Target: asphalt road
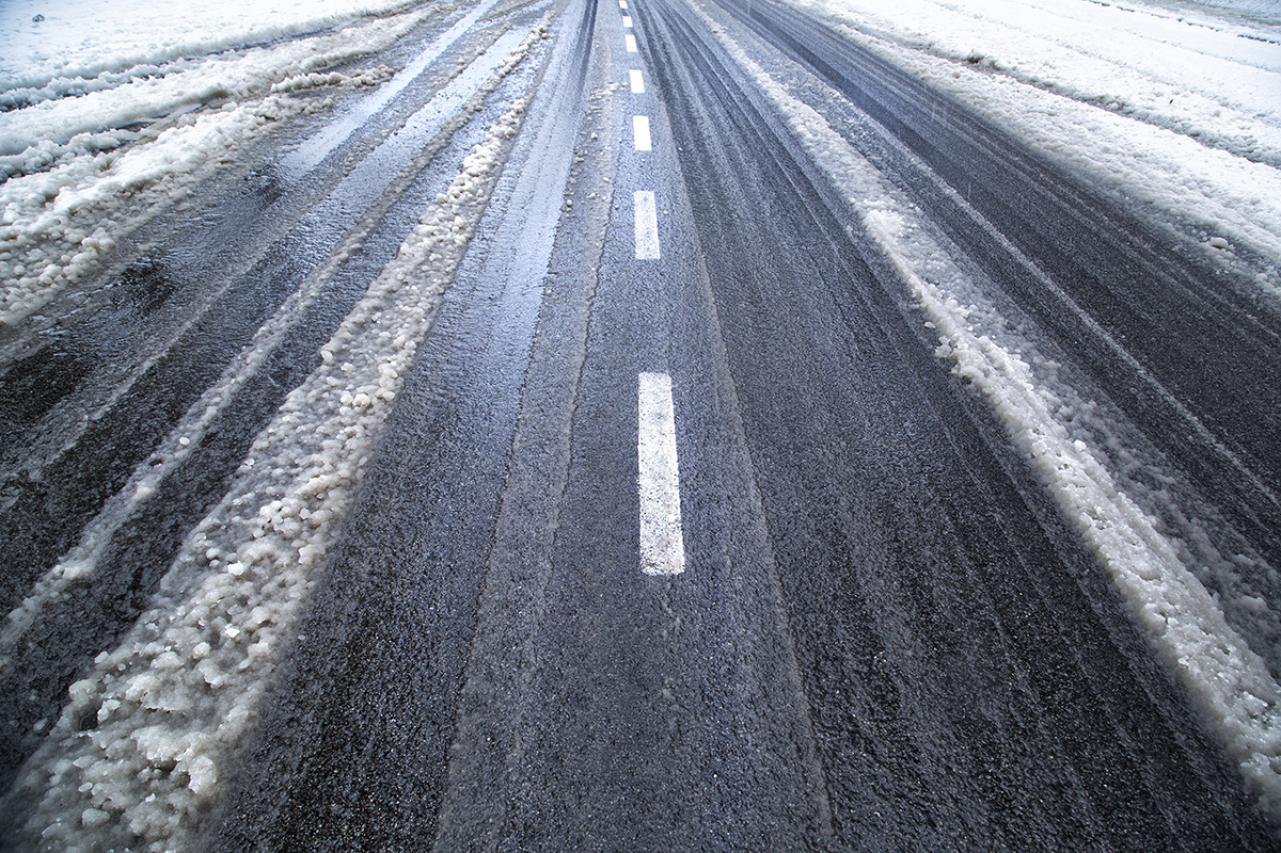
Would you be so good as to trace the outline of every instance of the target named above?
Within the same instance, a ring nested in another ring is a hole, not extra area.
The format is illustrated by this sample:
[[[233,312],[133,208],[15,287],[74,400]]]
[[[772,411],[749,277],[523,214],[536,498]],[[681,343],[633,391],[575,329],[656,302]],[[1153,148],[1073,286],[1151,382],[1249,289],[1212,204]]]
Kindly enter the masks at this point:
[[[208,849],[1266,849],[1273,842],[1237,775],[983,399],[947,369],[905,283],[765,97],[686,0],[564,0],[554,4],[498,5],[458,48],[478,64],[511,48],[502,38],[553,10],[549,40],[520,71],[488,92],[462,74],[476,110],[430,111],[447,79],[426,74],[300,174],[271,149],[251,176],[215,185],[190,208],[167,211],[128,244],[100,289],[53,304],[31,330],[6,331],[0,394],[1,603],[7,611],[112,508],[112,497],[293,292],[320,277],[319,295],[233,393],[194,452],[160,478],[154,496],[110,517],[92,578],[44,605],[0,672],[3,780],[10,783],[42,742],[35,723],[57,712],[77,675],[130,630],[194,525],[220,500],[258,431],[315,366],[319,350],[506,102],[527,93],[529,109],[458,273],[442,300],[251,730],[225,771],[219,807],[198,819]],[[960,106],[782,2],[708,5],[730,34],[792,61],[845,110],[832,125],[912,200],[1269,563],[1281,566],[1281,319],[1090,188]],[[671,430],[643,418],[649,374],[670,376]],[[361,250],[320,274],[359,225]],[[647,118],[649,145],[638,144],[634,115]]]

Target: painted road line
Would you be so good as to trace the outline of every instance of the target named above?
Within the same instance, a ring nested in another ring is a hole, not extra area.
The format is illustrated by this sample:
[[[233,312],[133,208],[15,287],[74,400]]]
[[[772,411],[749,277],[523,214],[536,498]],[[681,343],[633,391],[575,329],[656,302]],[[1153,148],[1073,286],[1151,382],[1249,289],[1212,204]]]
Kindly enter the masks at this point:
[[[643,94],[645,91],[645,86],[641,70],[633,69],[629,71],[630,89],[633,94]]]
[[[648,116],[643,115],[633,115],[633,126],[634,148],[637,151],[643,151],[647,152],[652,150],[650,127]]]
[[[632,18],[628,15],[624,15],[622,18],[623,26],[626,28],[632,28]]]
[[[641,570],[648,575],[674,575],[684,572],[685,559],[681,520],[678,462],[671,377],[666,373],[640,373],[638,383],[638,479],[639,501],[639,547]]]
[[[619,0],[619,8],[625,11],[628,9],[628,5],[627,0]]]
[[[655,197],[653,191],[634,191],[634,202],[635,258],[640,259],[657,259],[661,257],[657,224]]]
[[[637,43],[634,35],[630,33],[625,35],[625,43],[627,52],[632,53],[637,53]]]

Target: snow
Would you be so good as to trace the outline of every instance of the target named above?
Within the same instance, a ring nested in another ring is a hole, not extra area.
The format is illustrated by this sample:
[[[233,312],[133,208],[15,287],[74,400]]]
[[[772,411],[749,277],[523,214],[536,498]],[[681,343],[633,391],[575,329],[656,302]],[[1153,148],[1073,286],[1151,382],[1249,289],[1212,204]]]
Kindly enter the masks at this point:
[[[1253,158],[1281,156],[1281,48],[1274,44],[1241,38],[1236,32],[1192,26],[1180,20],[1077,0],[983,0],[977,3],[954,4],[945,0],[902,0],[890,6],[865,0],[826,0],[825,8],[862,30],[905,48],[977,67],[976,72],[999,72],[1023,83],[1198,138],[1204,143]]]
[[[445,69],[445,75],[457,71],[393,133],[386,137],[335,182],[330,196],[311,208],[306,218],[320,224],[357,217],[353,231],[331,262],[340,262],[363,243],[380,216],[379,209],[402,192],[419,168],[424,168],[433,155],[431,141],[444,131],[461,126],[493,90],[498,73],[530,29],[516,26],[497,38],[467,65]],[[50,415],[39,439],[41,444],[22,465],[26,472],[37,472],[69,442],[74,442],[92,420],[120,400],[172,346],[190,331],[230,283],[236,270],[248,270],[243,264],[199,291],[185,317],[158,336],[149,337],[137,361],[129,361],[81,386]],[[254,343],[239,355],[230,373],[205,392],[203,405],[193,408],[181,431],[194,439],[223,408],[227,397],[243,377],[251,375],[293,316],[309,302],[330,272],[325,266],[293,293],[280,312],[256,332]],[[85,559],[112,535],[113,526],[127,515],[127,490],[114,496],[82,536]],[[161,474],[184,455],[182,446],[168,448],[137,469],[145,474],[130,486],[143,498],[159,481],[150,474]],[[318,129],[313,125],[302,134],[303,147],[318,136],[329,139],[330,123]],[[348,103],[360,109],[376,91]],[[405,156],[411,156],[417,166],[405,171]],[[43,583],[31,603],[44,600]],[[343,111],[338,121],[345,121],[348,113]],[[278,163],[291,158],[286,153]],[[56,596],[56,587],[47,591]]]
[[[393,21],[381,21],[348,31],[292,41],[281,45],[225,53],[160,76],[137,78],[125,84],[80,95],[49,100],[7,113],[0,131],[0,156],[13,172],[18,168],[9,155],[19,154],[44,142],[43,151],[65,144],[79,134],[126,128],[138,122],[169,115],[182,108],[240,99],[267,92],[284,92],[340,83],[342,78],[311,73],[370,51],[361,41],[373,38],[377,47],[404,33],[418,17],[407,16]]]
[[[1264,264],[1249,269],[1275,289],[1281,254],[1281,146],[1281,26],[1262,21],[1226,20],[1207,8],[1194,18],[1176,14],[1162,5],[1105,4],[1079,0],[903,0],[889,5],[872,0],[797,0],[834,18],[845,35],[947,92],[1053,158],[1062,161],[1104,190],[1214,250],[1229,242],[1264,257]],[[1215,259],[1223,264],[1235,258],[1220,251]]]
[[[89,79],[112,74],[111,81],[153,74],[167,63],[302,34],[311,33],[374,14],[381,14],[413,6],[413,0],[245,0],[167,0],[163,2],[109,2],[105,0],[9,0],[0,6],[0,91],[40,89],[44,91],[22,93],[34,97],[55,97],[74,92]],[[32,21],[36,15],[43,15],[43,21]]]
[[[1124,431],[1106,429],[1100,437],[1093,410],[1104,407],[1083,398],[1059,378],[1058,354],[1041,351],[1043,345],[1017,332],[1026,325],[993,300],[1000,289],[962,265],[963,253],[836,131],[821,113],[791,93],[706,14],[700,11],[731,57],[751,76],[817,165],[841,191],[850,210],[900,276],[923,313],[922,326],[938,339],[937,355],[985,398],[1072,528],[1095,555],[1153,649],[1185,689],[1207,725],[1231,757],[1266,815],[1281,826],[1281,689],[1267,663],[1226,619],[1223,606],[1197,575],[1209,571],[1244,611],[1260,599],[1243,589],[1254,566],[1236,574],[1231,557],[1215,553],[1212,543],[1200,540],[1191,546],[1166,532],[1167,527],[1140,503],[1153,495],[1139,493],[1118,458],[1142,457],[1123,447]],[[801,79],[806,73],[786,60],[774,59],[771,67],[785,69],[788,80]],[[1159,482],[1176,482],[1155,460],[1147,462],[1147,473]],[[1275,625],[1276,613],[1254,607],[1264,629]],[[1103,424],[1109,424],[1116,414],[1104,411]],[[758,57],[767,53],[753,40]],[[898,147],[886,133],[884,144]]]
[[[154,76],[138,76],[82,94],[41,101],[1,114],[0,129],[0,191],[0,324],[15,323],[38,309],[61,290],[92,273],[113,250],[119,236],[161,204],[177,200],[217,169],[234,167],[244,146],[256,135],[299,113],[325,110],[332,102],[308,94],[378,84],[392,73],[381,66],[342,72],[324,70],[384,49],[437,11],[427,9],[352,23],[342,29],[271,45],[230,51],[201,59],[184,59]]]
[[[462,161],[459,172],[317,356],[315,370],[290,396],[256,440],[226,497],[190,535],[152,605],[117,649],[99,655],[91,673],[70,687],[70,703],[18,780],[14,797],[32,804],[20,838],[29,849],[184,849],[192,844],[219,791],[219,769],[243,737],[300,607],[328,553],[357,488],[370,451],[396,397],[441,296],[452,279],[499,174],[527,104],[518,99]],[[545,24],[535,28],[494,75],[498,80],[511,71],[546,32]],[[76,723],[94,713],[100,725],[82,733]]]
[[[241,739],[362,478],[364,466],[486,202],[525,107],[522,100],[494,125],[317,358],[315,369],[258,437],[226,496],[188,538],[154,603],[123,641],[69,689],[69,704],[17,782],[17,796],[33,802],[21,838],[29,849],[179,849],[189,846],[220,789],[220,770]],[[213,170],[234,162],[249,138],[291,116],[329,106],[308,93],[383,83],[392,69],[334,72],[333,67],[384,48],[439,11],[400,0],[274,0],[113,4],[98,0],[11,0],[0,9],[0,143],[0,324],[16,322],[95,269],[139,211],[182,196]],[[1228,260],[1241,248],[1281,261],[1281,14],[1263,0],[1106,4],[1074,0],[897,0],[806,0],[845,23],[847,35],[949,91],[1047,153],[1147,207]],[[1234,618],[1279,633],[1267,596],[1191,525],[1181,541],[1118,459],[1128,438],[1105,407],[1063,382],[1048,344],[1012,334],[1009,313],[957,259],[960,253],[828,123],[713,25],[730,54],[752,75],[814,160],[848,193],[849,208],[905,281],[944,360],[986,399],[1236,763],[1268,813],[1281,822],[1281,745],[1276,738],[1281,688]],[[0,648],[37,619],[41,603],[92,574],[105,536],[96,536],[64,558],[5,622]],[[169,467],[190,453],[220,402],[206,394],[158,452]],[[168,467],[144,466],[116,502],[146,500]],[[413,68],[392,79],[365,106],[377,110],[411,79]],[[232,368],[238,377],[267,349],[264,336]],[[502,76],[523,59],[540,28],[495,73]],[[210,391],[229,395],[233,376]],[[1217,601],[1204,579],[1230,594]],[[1150,473],[1160,465],[1135,452]],[[99,725],[80,731],[88,713]]]
[[[1129,5],[1144,8],[1149,12],[1184,18],[1197,25],[1216,28],[1226,21],[1250,26],[1265,25],[1269,27],[1281,27],[1281,6],[1274,0],[1131,0]],[[1119,4],[1124,8],[1126,4]]]
[[[315,166],[335,147],[346,139],[362,123],[384,107],[492,9],[498,0],[482,0],[429,44],[411,61],[384,84],[349,108],[321,132],[310,138],[285,164],[296,171],[304,172]],[[283,84],[275,84],[274,91]]]

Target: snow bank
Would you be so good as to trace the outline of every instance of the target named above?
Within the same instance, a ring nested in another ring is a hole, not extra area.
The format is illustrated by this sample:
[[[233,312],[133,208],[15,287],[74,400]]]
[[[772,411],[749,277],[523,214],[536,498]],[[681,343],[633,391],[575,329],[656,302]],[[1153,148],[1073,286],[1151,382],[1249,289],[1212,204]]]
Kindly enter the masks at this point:
[[[1160,531],[1160,525],[1134,501],[1109,470],[1106,453],[1081,438],[1059,390],[1042,383],[1027,359],[1042,360],[1037,353],[1020,354],[1004,347],[995,337],[1004,320],[954,260],[961,255],[921,212],[841,137],[816,110],[794,97],[704,14],[705,19],[735,61],[756,79],[802,145],[845,195],[848,205],[907,284],[939,339],[937,354],[953,363],[953,370],[983,394],[1058,505],[1061,514],[1095,554],[1153,648],[1186,689],[1203,718],[1239,768],[1247,784],[1273,822],[1281,825],[1281,690],[1264,661],[1226,621],[1219,604],[1185,563],[1181,544]]]
[[[1281,50],[1274,32],[1264,38],[1222,20],[1214,27],[1149,7],[1121,6],[1078,0],[980,0],[959,4],[944,0],[903,0],[889,5],[870,0],[797,0],[831,15],[847,36],[946,91],[1115,195],[1142,202],[1161,218],[1217,250],[1223,243],[1251,248],[1275,263],[1281,259],[1281,187]],[[1264,270],[1275,287],[1277,272]]]
[[[70,703],[37,754],[25,765],[13,796],[24,805],[33,804],[18,837],[30,849],[182,849],[191,842],[218,791],[223,759],[238,745],[316,571],[323,562],[360,479],[370,449],[482,213],[527,104],[517,101],[467,156],[461,170],[320,353],[316,370],[289,398],[255,442],[228,495],[189,537],[154,603],[119,648],[99,656],[91,674],[71,687]],[[503,71],[511,69],[545,30],[538,28],[520,48]],[[78,731],[84,718],[97,721],[88,731]]]
[[[0,92],[23,88],[44,90],[27,96],[40,99],[78,92],[88,79],[114,73],[121,79],[155,73],[158,66],[176,60],[313,32],[368,16],[402,9],[415,4],[415,0],[278,0],[144,0],[140,2],[110,2],[106,0],[8,0],[0,6]]]

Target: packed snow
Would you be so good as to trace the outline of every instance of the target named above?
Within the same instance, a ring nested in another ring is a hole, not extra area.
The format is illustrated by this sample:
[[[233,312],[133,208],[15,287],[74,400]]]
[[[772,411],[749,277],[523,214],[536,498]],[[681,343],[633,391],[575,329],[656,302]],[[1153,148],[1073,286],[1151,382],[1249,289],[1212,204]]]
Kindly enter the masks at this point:
[[[1281,27],[1281,5],[1274,0],[1131,0],[1129,5],[1141,7],[1152,13],[1184,18],[1198,25],[1216,28],[1226,22],[1253,28],[1262,25],[1269,27]]]
[[[364,244],[378,224],[390,200],[396,200],[435,155],[437,147],[427,142],[462,127],[475,109],[509,73],[527,38],[527,31],[516,27],[503,34],[437,91],[399,129],[337,181],[334,195],[313,207],[308,217],[331,218],[352,198],[348,190],[356,186],[384,188],[386,194],[363,213],[337,252],[298,287],[269,320],[258,329],[251,343],[235,357],[218,381],[208,388],[175,429],[81,533],[80,542],[41,579],[20,606],[11,611],[0,626],[0,670],[44,606],[95,566],[118,529],[191,454],[191,436],[199,437],[222,413],[244,384],[261,371],[280,342],[325,289],[356,248]],[[193,311],[184,323],[155,340],[149,357],[108,379],[99,390],[108,394],[106,403],[92,394],[67,408],[65,419],[53,421],[47,430],[55,440],[28,458],[25,476],[34,476],[68,443],[75,443],[93,418],[121,397],[200,319],[202,311]],[[401,170],[401,143],[418,150],[413,169]],[[208,288],[206,306],[231,283]],[[330,139],[330,124],[302,143],[305,148],[314,137]],[[383,102],[381,89],[366,96],[368,101]],[[379,177],[401,173],[384,187]],[[366,98],[355,105],[364,110]]]
[[[925,326],[938,340],[937,355],[984,396],[1082,541],[1094,552],[1158,656],[1168,665],[1237,767],[1265,813],[1281,825],[1281,688],[1264,659],[1226,619],[1222,603],[1205,586],[1196,571],[1222,571],[1216,585],[1232,590],[1242,581],[1231,562],[1203,540],[1195,553],[1140,503],[1131,479],[1115,460],[1128,455],[1109,412],[1100,425],[1094,404],[1058,380],[1059,364],[1018,330],[1025,327],[1004,305],[997,309],[985,293],[999,290],[957,262],[964,254],[818,112],[757,62],[705,12],[700,12],[729,54],[756,82],[813,160],[845,197],[851,211],[896,269],[923,312]],[[786,80],[803,79],[808,73],[789,61],[772,55],[771,67],[785,70]],[[1149,472],[1170,483],[1177,480],[1153,461]],[[899,149],[899,156],[912,157],[885,132],[883,144]],[[769,54],[758,39],[752,41],[756,56]]]
[[[1176,14],[1168,4],[1098,3],[1087,0],[898,0],[890,5],[872,0],[796,0],[833,18],[845,35],[944,90],[1080,174],[1093,177],[1096,186],[1203,244],[1209,255],[1255,275],[1276,294],[1281,283],[1281,155],[1281,24],[1275,14],[1245,17],[1265,5],[1222,0],[1236,11],[1229,19],[1206,7],[1193,16]],[[1263,258],[1254,264],[1233,257],[1236,248]]]

